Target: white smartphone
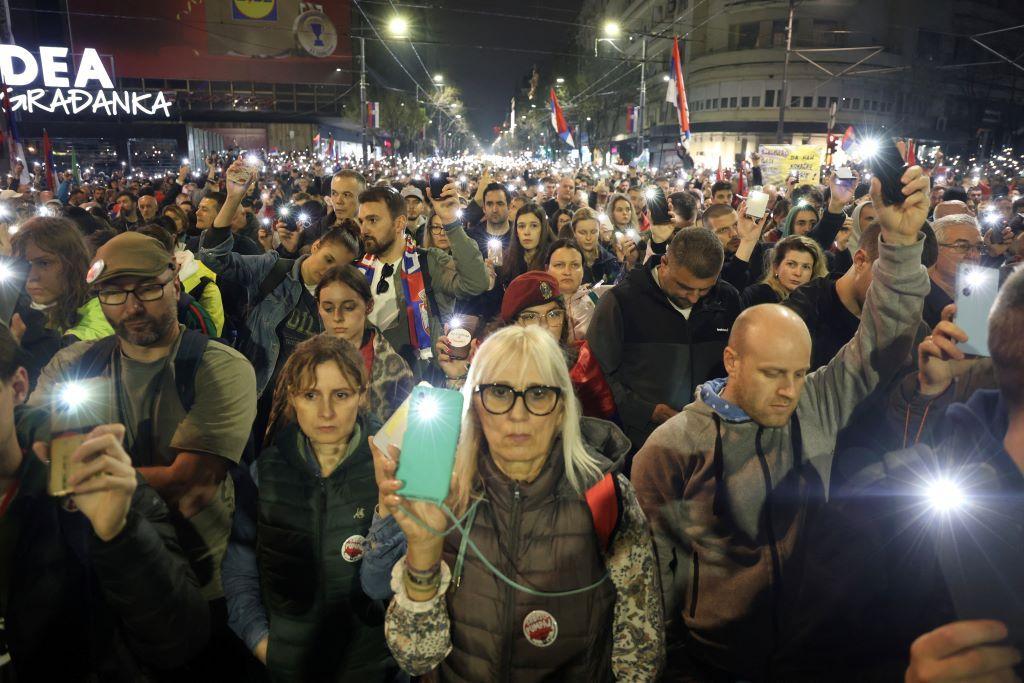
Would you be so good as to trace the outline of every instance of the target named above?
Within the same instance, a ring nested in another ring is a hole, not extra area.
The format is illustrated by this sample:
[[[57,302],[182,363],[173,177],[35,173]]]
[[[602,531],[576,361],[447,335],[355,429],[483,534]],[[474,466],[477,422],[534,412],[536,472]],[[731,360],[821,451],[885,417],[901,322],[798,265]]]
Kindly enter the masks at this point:
[[[968,334],[968,341],[957,345],[961,350],[968,354],[980,356],[990,356],[988,344],[988,318],[996,299],[999,287],[999,270],[965,263],[958,267],[955,296],[956,310],[956,324]]]
[[[764,192],[756,190],[751,190],[748,194],[746,202],[746,215],[759,219],[763,217],[767,209],[767,205],[769,198],[768,194]]]

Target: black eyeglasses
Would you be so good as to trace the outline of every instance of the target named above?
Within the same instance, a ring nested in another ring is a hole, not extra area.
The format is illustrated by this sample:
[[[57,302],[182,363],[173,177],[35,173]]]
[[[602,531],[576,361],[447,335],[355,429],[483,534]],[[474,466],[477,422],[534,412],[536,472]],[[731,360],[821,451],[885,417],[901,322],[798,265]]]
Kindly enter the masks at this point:
[[[382,271],[380,280],[378,282],[376,289],[376,295],[382,295],[384,294],[389,290],[391,277],[394,275],[395,269],[393,264],[384,264]]]
[[[475,393],[479,394],[483,406],[489,413],[497,415],[505,414],[511,411],[517,399],[521,398],[528,412],[536,416],[545,416],[553,412],[557,405],[561,394],[561,388],[541,385],[528,387],[521,391],[516,390],[511,386],[504,384],[481,384],[475,388]]]
[[[164,292],[164,288],[169,283],[155,283],[140,285],[130,290],[117,289],[101,290],[96,294],[102,304],[111,305],[121,305],[126,303],[129,294],[134,295],[137,300],[141,302],[148,302],[155,301],[163,297]]]
[[[965,240],[958,240],[952,243],[938,243],[938,246],[950,249],[959,254],[964,255],[971,252],[975,252],[981,255],[986,255],[988,252],[988,247],[983,243],[971,243]]]

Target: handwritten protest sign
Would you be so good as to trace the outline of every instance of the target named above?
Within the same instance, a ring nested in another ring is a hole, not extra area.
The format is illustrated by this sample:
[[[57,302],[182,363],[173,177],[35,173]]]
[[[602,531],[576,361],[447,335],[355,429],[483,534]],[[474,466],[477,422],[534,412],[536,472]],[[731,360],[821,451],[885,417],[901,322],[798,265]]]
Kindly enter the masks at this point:
[[[798,175],[798,184],[811,183],[818,183],[820,170],[825,150],[823,146],[807,145],[784,145],[760,145],[759,150],[763,179],[766,184],[772,184],[783,185],[790,174]]]

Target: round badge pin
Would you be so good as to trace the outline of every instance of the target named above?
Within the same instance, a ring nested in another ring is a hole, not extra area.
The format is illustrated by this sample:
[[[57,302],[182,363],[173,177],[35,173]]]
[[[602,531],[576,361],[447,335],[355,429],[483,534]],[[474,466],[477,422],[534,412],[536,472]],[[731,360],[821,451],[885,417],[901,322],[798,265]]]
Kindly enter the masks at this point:
[[[526,638],[532,645],[539,647],[547,647],[554,643],[558,634],[558,625],[556,620],[549,612],[542,610],[534,610],[527,614],[523,622],[523,631]]]
[[[358,562],[362,557],[365,551],[366,541],[365,537],[357,534],[351,536],[344,541],[342,546],[341,553],[344,560],[350,563]]]
[[[105,267],[105,262],[101,259],[97,259],[92,265],[87,273],[86,280],[87,284],[92,284],[102,273]]]

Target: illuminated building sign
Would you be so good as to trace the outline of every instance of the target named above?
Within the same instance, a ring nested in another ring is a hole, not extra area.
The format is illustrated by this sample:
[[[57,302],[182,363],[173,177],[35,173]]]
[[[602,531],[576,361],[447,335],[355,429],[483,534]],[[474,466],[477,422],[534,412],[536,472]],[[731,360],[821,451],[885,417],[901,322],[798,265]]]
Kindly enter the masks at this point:
[[[68,49],[63,47],[40,47],[38,58],[26,49],[16,45],[0,44],[0,74],[7,89],[12,111],[31,113],[40,111],[48,113],[61,112],[67,115],[86,113],[114,116],[120,114],[170,117],[172,101],[168,101],[163,92],[147,93],[115,90],[113,82],[95,49],[89,48],[84,49],[76,74],[69,73]],[[25,87],[36,83],[40,76],[44,87]]]

